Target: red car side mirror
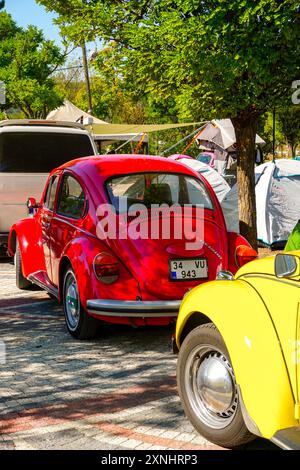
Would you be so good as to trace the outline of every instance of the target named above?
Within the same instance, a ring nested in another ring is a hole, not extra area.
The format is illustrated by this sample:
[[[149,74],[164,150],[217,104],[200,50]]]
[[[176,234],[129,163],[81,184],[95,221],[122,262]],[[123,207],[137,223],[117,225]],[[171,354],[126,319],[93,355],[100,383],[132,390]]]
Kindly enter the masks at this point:
[[[29,214],[33,214],[34,210],[39,208],[40,207],[38,203],[37,205],[36,199],[32,197],[30,197],[30,199],[29,197],[27,201],[27,205],[29,213]]]

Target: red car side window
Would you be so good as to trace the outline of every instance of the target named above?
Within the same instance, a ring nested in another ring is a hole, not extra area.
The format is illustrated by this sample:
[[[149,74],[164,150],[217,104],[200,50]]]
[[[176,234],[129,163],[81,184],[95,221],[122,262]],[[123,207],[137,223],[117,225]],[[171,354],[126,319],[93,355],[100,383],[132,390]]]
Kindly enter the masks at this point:
[[[56,175],[50,179],[46,194],[44,201],[44,207],[47,208],[52,211],[54,210],[54,207],[57,189],[59,177]]]
[[[57,206],[57,213],[61,215],[75,219],[81,218],[84,212],[85,204],[85,194],[83,189],[79,182],[75,178],[70,175],[65,175],[62,182]]]

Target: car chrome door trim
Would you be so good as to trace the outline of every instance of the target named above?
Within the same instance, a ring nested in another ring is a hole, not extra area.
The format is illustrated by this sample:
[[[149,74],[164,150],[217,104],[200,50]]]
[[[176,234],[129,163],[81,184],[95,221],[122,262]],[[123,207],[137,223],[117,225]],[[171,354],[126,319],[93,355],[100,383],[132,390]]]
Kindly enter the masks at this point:
[[[48,284],[43,282],[43,281],[36,276],[40,273],[42,273],[39,271],[35,273],[29,275],[28,280],[34,284],[38,285],[40,287],[44,290],[46,291],[57,298],[58,300],[59,296],[59,293],[57,288],[49,283]]]

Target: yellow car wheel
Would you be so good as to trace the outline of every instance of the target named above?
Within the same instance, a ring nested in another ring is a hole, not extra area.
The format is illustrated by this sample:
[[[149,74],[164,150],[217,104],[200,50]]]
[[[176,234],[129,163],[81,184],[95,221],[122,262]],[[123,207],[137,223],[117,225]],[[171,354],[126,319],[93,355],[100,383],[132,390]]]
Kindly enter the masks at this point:
[[[177,379],[180,396],[187,416],[199,433],[210,441],[223,447],[232,448],[240,446],[256,438],[248,430],[244,422],[241,409],[238,390],[228,351],[221,335],[213,324],[209,323],[200,326],[191,331],[185,339],[179,353],[177,369]]]

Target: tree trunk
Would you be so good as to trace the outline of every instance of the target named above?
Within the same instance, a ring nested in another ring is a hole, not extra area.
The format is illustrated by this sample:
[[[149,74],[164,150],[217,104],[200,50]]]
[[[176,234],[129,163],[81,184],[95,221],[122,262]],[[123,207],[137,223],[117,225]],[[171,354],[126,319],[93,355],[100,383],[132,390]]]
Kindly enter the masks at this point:
[[[288,140],[289,155],[291,158],[295,158],[296,156],[297,144],[295,142],[289,141]]]
[[[258,114],[248,113],[233,119],[232,120],[235,129],[237,148],[237,172],[238,194],[240,229],[240,233],[247,239],[254,249],[257,249],[257,237],[256,214],[255,181],[255,176],[254,172],[255,166],[255,143],[258,126]]]

